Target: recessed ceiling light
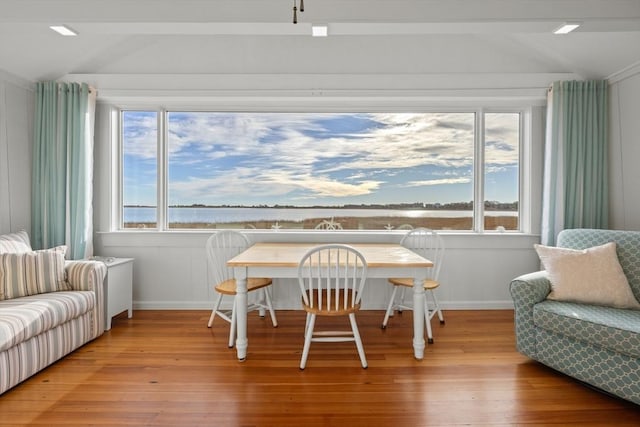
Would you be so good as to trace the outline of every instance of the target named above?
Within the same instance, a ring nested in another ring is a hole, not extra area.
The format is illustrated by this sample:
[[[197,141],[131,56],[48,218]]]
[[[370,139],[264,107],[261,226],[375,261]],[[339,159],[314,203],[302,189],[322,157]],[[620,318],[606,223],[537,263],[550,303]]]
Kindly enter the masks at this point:
[[[328,26],[326,25],[313,25],[312,28],[312,36],[315,37],[327,37],[328,35]]]
[[[570,22],[565,22],[559,27],[554,30],[554,34],[566,34],[574,30],[580,26],[580,23]]]
[[[63,25],[53,25],[55,26],[50,26],[51,29],[64,36],[76,36],[77,34],[75,31],[68,27]]]

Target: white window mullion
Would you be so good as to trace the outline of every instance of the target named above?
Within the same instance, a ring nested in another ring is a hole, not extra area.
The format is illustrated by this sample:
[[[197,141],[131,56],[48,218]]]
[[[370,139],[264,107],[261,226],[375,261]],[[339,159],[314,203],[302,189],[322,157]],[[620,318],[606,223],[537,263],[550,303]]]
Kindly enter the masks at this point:
[[[474,146],[475,150],[474,155],[474,209],[473,213],[474,217],[474,223],[473,227],[475,232],[484,232],[484,184],[485,166],[484,162],[485,144],[485,130],[484,109],[481,108],[476,111],[475,141]]]
[[[111,119],[111,133],[113,138],[112,142],[111,159],[112,174],[111,178],[111,211],[110,224],[111,230],[123,229],[124,225],[124,204],[123,165],[124,157],[122,128],[123,128],[123,111],[115,108],[110,111]]]
[[[527,112],[523,111],[520,112],[519,153],[519,196],[518,205],[519,231],[532,232],[531,204],[532,192],[532,182],[533,164],[534,160],[531,145],[532,124],[531,121],[532,113],[530,107]]]
[[[158,230],[167,230],[168,226],[167,215],[168,217],[167,196],[167,185],[168,181],[167,172],[167,137],[166,114],[166,110],[162,109],[158,111],[158,127],[157,132],[158,138],[158,146],[157,151],[158,155],[157,162],[158,177],[157,184],[157,212]]]

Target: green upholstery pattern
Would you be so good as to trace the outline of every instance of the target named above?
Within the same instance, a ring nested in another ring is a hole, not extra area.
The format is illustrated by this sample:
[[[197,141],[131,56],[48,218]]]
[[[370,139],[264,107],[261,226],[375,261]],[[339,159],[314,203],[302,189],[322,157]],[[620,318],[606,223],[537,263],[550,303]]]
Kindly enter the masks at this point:
[[[550,293],[551,287],[547,275],[545,271],[540,271],[521,276],[513,280],[510,287],[511,294],[514,301],[515,315],[516,343],[518,351],[534,359],[536,358],[536,337],[534,328],[533,313],[533,309],[536,304],[545,300],[546,296]]]
[[[634,310],[627,310],[582,304],[553,301],[545,301],[535,305],[534,310],[534,323],[537,327],[596,346],[612,349],[617,352],[633,357],[640,358],[640,311]]]
[[[537,360],[542,363],[563,373],[634,403],[640,404],[640,360],[636,357],[631,357],[605,348],[588,345],[563,335],[539,329],[537,336],[540,351]]]
[[[545,270],[518,276],[510,284],[510,291],[514,302],[516,343],[518,351],[556,370],[622,398],[640,405],[640,310],[628,310],[574,303],[546,300],[551,288]],[[574,249],[584,249],[613,241],[617,243],[617,255],[636,299],[640,299],[640,232],[630,231],[581,229],[563,230],[558,236],[558,246]]]

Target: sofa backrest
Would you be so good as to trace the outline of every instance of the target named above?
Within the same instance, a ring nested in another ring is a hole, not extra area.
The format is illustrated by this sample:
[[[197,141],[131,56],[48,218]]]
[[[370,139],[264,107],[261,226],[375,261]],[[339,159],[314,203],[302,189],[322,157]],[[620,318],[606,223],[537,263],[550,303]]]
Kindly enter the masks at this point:
[[[619,261],[621,265],[636,299],[640,302],[640,231],[605,230],[597,229],[566,229],[559,233],[556,246],[573,249],[583,249],[604,244],[610,242],[615,242]]]

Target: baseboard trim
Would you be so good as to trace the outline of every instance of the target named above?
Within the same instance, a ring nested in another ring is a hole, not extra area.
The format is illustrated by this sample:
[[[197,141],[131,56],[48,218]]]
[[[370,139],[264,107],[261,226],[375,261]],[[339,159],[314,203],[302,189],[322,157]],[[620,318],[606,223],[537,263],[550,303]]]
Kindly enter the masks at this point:
[[[191,301],[134,301],[133,306],[135,310],[211,310],[213,302]],[[440,302],[442,310],[485,310],[508,309],[514,309],[513,302],[509,300],[496,300],[492,301],[458,301]],[[290,306],[286,305],[280,306],[275,302],[273,307],[277,310],[296,310],[302,308],[299,306]],[[363,310],[384,310],[387,306],[370,306],[368,307],[363,307]],[[229,309],[230,306],[226,307],[224,303],[222,309]]]

